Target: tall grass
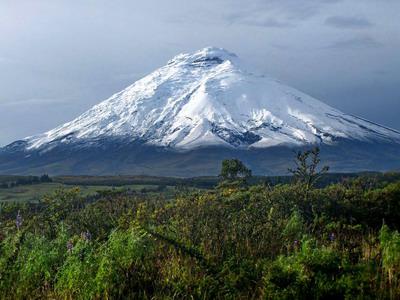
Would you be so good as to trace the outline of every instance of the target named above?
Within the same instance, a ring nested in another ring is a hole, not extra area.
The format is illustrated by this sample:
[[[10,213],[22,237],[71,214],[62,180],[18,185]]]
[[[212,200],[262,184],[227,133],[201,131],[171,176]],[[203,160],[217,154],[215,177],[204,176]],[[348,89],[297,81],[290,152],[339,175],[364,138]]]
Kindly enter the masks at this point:
[[[65,299],[119,299],[123,298],[148,299],[400,299],[400,234],[399,183],[368,185],[358,179],[353,181],[318,189],[310,186],[305,186],[300,182],[272,187],[265,185],[248,186],[222,185],[209,191],[179,191],[174,200],[117,193],[105,193],[96,199],[86,198],[76,189],[56,192],[39,203],[20,205],[3,205],[0,217],[0,299],[60,298]]]

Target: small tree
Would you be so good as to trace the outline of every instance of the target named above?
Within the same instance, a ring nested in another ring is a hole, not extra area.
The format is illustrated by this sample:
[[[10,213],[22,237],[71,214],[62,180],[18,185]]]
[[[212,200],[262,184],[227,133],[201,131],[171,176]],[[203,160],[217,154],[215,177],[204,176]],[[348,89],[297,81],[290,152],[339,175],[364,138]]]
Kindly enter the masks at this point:
[[[289,169],[289,172],[293,174],[294,178],[299,182],[305,184],[307,190],[314,186],[314,185],[322,175],[329,171],[329,166],[325,166],[318,170],[318,166],[320,162],[320,158],[319,157],[320,153],[320,149],[316,146],[314,149],[305,151],[303,152],[299,151],[296,156],[295,165],[296,163],[296,169]]]
[[[226,159],[222,161],[221,171],[219,175],[219,176],[223,182],[233,184],[237,183],[240,184],[245,183],[247,179],[251,177],[251,170],[247,168],[244,164],[244,163],[237,159]]]
[[[52,180],[49,176],[48,174],[43,174],[40,178],[40,182],[44,183],[45,182],[52,182]]]

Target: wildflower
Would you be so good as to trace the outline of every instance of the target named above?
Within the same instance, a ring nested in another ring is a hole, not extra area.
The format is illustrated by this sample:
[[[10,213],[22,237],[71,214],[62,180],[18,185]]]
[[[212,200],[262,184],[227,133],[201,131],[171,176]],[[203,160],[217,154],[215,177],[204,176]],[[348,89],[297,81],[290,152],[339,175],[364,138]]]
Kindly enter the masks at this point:
[[[90,241],[92,237],[91,233],[87,230],[86,231],[81,233],[81,238],[86,241]]]
[[[332,243],[334,241],[336,237],[335,234],[336,233],[332,233],[329,235],[329,239]]]
[[[300,244],[301,243],[297,240],[294,240],[294,247],[298,247]]]
[[[16,226],[18,230],[19,230],[22,225],[22,221],[23,221],[22,217],[20,213],[20,211],[19,209],[16,217]]]
[[[69,253],[72,252],[73,248],[73,243],[69,240],[67,243],[67,250]]]

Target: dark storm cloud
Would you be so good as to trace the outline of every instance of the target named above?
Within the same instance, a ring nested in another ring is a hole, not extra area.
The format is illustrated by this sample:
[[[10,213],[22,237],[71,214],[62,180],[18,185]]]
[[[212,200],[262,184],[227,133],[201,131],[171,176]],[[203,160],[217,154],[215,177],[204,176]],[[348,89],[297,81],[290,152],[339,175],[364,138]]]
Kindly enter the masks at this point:
[[[392,114],[400,110],[400,55],[400,29],[398,23],[399,1],[349,0],[208,0],[198,1],[176,0],[163,1],[157,0],[114,0],[79,1],[75,0],[1,0],[0,5],[0,145],[50,129],[72,119],[92,106],[164,64],[173,56],[182,52],[189,52],[211,45],[222,47],[236,53],[255,72],[268,74],[349,113],[366,117],[388,126],[400,128],[400,120]],[[379,103],[379,112],[373,109],[374,103]]]
[[[368,20],[362,17],[354,17],[336,16],[332,16],[334,17],[330,17],[325,20],[325,24],[331,26],[339,28],[367,28],[372,26],[373,24]]]

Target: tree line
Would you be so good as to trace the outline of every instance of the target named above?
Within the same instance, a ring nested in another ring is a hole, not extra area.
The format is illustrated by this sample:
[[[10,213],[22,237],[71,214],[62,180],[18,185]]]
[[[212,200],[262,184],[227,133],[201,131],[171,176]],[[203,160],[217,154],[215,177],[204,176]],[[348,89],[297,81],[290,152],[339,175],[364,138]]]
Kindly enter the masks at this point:
[[[11,176],[1,176],[0,179],[0,188],[4,189],[11,188],[23,185],[28,185],[35,184],[53,182],[52,178],[47,175],[48,174],[44,174],[40,176],[17,176],[19,177]]]

